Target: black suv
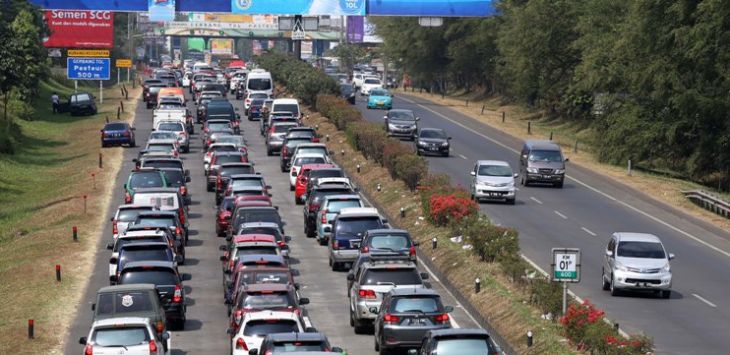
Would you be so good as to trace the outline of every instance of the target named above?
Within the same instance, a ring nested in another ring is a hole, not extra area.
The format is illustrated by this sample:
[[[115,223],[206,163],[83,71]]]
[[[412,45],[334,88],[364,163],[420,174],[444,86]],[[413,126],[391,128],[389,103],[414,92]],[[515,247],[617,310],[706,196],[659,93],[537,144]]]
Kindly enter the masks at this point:
[[[82,115],[86,114],[89,115],[93,115],[97,113],[97,109],[96,105],[94,101],[95,97],[91,93],[81,92],[79,93],[75,93],[71,95],[66,103],[62,103],[59,108],[59,112],[69,112],[73,116]]]

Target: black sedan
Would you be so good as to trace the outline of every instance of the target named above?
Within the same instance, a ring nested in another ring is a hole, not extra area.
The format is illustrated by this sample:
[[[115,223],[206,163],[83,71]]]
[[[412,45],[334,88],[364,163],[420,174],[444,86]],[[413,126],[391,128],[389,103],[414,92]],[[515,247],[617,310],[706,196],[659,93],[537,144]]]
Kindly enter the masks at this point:
[[[451,137],[447,136],[444,130],[435,128],[421,128],[418,133],[415,141],[417,153],[419,155],[423,155],[434,154],[448,157],[450,150],[450,143]]]

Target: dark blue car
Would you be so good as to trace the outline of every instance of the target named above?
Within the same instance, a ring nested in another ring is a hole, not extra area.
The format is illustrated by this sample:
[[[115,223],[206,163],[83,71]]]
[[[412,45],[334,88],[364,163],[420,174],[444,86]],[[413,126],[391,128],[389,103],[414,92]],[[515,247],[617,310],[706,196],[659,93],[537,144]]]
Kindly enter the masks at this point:
[[[134,132],[135,128],[130,126],[128,123],[120,122],[116,122],[114,123],[107,123],[101,131],[101,143],[102,147],[127,144],[131,147],[136,147],[135,135]]]
[[[262,112],[265,100],[261,99],[256,99],[254,100],[253,100],[249,109],[248,116],[248,120],[252,121],[256,120],[260,120],[263,116],[263,112]]]

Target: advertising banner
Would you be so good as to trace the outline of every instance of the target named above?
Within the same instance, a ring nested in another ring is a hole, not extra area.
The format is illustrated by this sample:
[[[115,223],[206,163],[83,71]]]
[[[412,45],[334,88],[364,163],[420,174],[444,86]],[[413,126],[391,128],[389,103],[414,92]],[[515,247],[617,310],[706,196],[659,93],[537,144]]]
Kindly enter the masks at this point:
[[[229,29],[252,30],[278,30],[278,26],[277,22],[271,23],[235,22],[192,22],[174,21],[165,23],[165,33],[168,33],[168,30],[177,29]]]
[[[211,54],[216,55],[229,55],[233,54],[233,39],[219,39],[211,39],[210,42]]]
[[[44,47],[98,48],[113,48],[113,36],[114,30],[113,13],[108,11],[82,11],[60,10],[53,10],[44,12],[44,18],[51,32],[50,36],[44,39]]]
[[[369,21],[366,16],[363,21],[363,38],[362,42],[367,43],[383,43],[383,39],[375,34],[375,24]]]
[[[375,16],[419,16],[442,17],[482,17],[494,15],[497,11],[495,7],[496,0],[368,0],[368,15]]]
[[[364,17],[360,16],[347,16],[347,42],[352,43],[362,43],[364,34]]]
[[[149,16],[149,20],[153,22],[162,22],[173,21],[175,18],[175,0],[149,0],[148,7]]]
[[[231,0],[231,12],[243,14],[263,14],[286,15],[355,15],[364,16],[366,8],[366,0]]]

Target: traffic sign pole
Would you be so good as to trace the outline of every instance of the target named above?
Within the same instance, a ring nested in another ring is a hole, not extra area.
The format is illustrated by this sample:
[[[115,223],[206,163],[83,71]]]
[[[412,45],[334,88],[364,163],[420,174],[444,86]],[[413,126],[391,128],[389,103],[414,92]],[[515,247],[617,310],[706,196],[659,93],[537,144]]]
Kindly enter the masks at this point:
[[[99,93],[100,100],[100,104],[103,103],[103,81],[100,80],[99,83],[100,95]]]
[[[563,286],[562,305],[562,314],[564,317],[567,311],[567,305],[568,287],[568,283],[564,281],[563,283],[562,281]]]

